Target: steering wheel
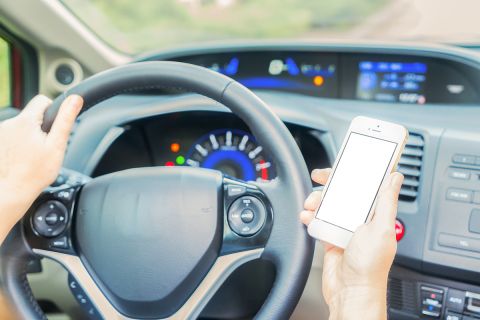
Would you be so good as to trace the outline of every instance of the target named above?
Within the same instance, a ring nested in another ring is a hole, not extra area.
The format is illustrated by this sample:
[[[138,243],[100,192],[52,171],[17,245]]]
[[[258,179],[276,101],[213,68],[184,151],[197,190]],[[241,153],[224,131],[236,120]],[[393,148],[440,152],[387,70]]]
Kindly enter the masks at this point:
[[[294,140],[283,122],[252,92],[232,79],[204,68],[176,62],[142,62],[115,68],[95,75],[56,98],[44,117],[44,130],[48,131],[63,100],[70,94],[79,94],[85,99],[84,111],[111,97],[136,91],[171,87],[180,88],[206,96],[224,105],[245,122],[276,165],[277,177],[268,183],[240,181],[224,176],[218,171],[186,167],[163,167],[128,169],[92,179],[71,171],[62,185],[46,189],[35,202],[25,217],[11,232],[1,249],[0,259],[3,287],[21,317],[27,319],[46,318],[33,296],[26,278],[26,265],[32,257],[46,257],[61,263],[73,277],[79,287],[92,301],[92,310],[105,319],[195,319],[220,286],[235,269],[249,261],[261,258],[270,260],[276,267],[276,278],[267,299],[256,315],[256,319],[289,319],[303,291],[311,266],[314,244],[299,221],[297,214],[302,208],[304,200],[311,190],[311,184],[304,160]]]

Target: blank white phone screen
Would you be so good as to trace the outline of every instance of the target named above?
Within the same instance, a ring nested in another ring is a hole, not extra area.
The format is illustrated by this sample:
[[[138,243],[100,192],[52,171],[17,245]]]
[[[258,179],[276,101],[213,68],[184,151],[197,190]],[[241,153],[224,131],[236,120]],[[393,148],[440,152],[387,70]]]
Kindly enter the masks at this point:
[[[316,218],[353,232],[361,225],[365,222],[378,192],[395,150],[397,143],[353,132],[351,132],[345,147],[326,191],[322,202],[316,215]]]

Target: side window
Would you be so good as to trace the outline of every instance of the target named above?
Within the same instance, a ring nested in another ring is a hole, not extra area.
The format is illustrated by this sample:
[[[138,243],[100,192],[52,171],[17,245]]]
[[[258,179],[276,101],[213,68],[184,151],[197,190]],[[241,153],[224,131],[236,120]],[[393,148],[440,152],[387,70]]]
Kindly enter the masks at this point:
[[[10,106],[11,106],[11,75],[10,52],[10,46],[7,41],[0,37],[0,108],[4,108]]]

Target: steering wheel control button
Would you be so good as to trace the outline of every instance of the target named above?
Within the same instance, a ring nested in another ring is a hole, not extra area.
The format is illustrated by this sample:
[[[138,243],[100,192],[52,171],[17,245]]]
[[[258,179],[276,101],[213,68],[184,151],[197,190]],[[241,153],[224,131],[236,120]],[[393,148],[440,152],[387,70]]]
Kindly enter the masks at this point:
[[[395,230],[397,243],[399,241],[404,237],[405,233],[405,227],[403,223],[399,220],[397,219],[395,223]]]
[[[61,200],[70,201],[72,200],[74,192],[74,189],[72,188],[68,189],[62,190],[56,192],[55,195],[55,197]]]
[[[66,188],[71,187],[82,185],[86,183],[91,180],[91,178],[80,173],[66,168],[62,168],[54,183],[50,187],[58,187],[62,186]],[[72,189],[65,189],[57,192],[56,196],[63,199],[63,195],[57,195],[59,193],[66,190],[70,190],[72,195],[74,190]]]
[[[53,187],[57,187],[62,185],[65,184],[66,180],[67,179],[65,175],[59,174],[61,175],[58,175],[56,179],[52,184],[51,186]]]
[[[473,191],[469,190],[453,188],[449,188],[447,191],[446,198],[448,200],[450,200],[462,202],[472,202],[473,195]]]
[[[68,281],[69,287],[73,295],[89,319],[95,320],[98,319],[102,319],[102,318],[84,291],[75,279],[70,273],[68,276]]]
[[[52,226],[56,224],[59,220],[59,216],[57,212],[53,211],[53,212],[48,213],[45,218],[47,225]]]
[[[227,188],[227,193],[229,197],[234,197],[242,195],[246,192],[246,187],[237,185],[228,185]]]
[[[68,216],[68,212],[66,207],[60,201],[50,200],[39,207],[33,216],[32,223],[34,230],[40,235],[46,237],[55,237],[62,233],[65,229],[67,224]]]
[[[266,219],[266,210],[264,205],[258,198],[251,196],[243,196],[233,202],[228,211],[228,222],[231,229],[237,234],[241,236],[252,236],[260,230],[264,224]]]
[[[240,215],[241,219],[244,223],[249,223],[253,221],[254,219],[254,211],[253,211],[250,209],[244,209],[241,213]]]
[[[68,249],[69,246],[68,243],[67,237],[62,237],[51,241],[50,246],[51,248],[62,249]]]

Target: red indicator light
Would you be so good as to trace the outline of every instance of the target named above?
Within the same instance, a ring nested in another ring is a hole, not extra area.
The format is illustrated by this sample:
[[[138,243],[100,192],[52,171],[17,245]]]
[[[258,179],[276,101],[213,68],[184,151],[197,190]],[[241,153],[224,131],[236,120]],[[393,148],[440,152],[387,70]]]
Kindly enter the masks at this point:
[[[268,172],[267,168],[263,167],[261,169],[261,179],[264,180],[268,180]],[[260,164],[262,165],[265,164],[265,160],[261,159],[263,160],[260,160]]]
[[[405,227],[403,223],[399,220],[397,219],[395,223],[396,240],[399,241],[404,237],[405,233]]]
[[[180,148],[180,145],[177,143],[172,143],[170,146],[170,150],[175,153],[179,152]]]
[[[168,167],[172,166],[175,166],[174,162],[170,161],[167,161],[165,164],[165,166],[170,166]]]

